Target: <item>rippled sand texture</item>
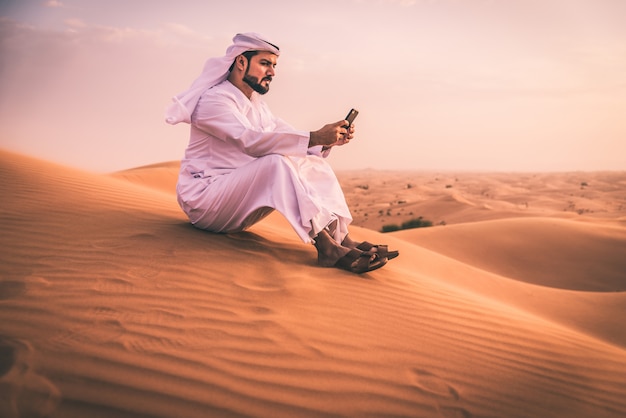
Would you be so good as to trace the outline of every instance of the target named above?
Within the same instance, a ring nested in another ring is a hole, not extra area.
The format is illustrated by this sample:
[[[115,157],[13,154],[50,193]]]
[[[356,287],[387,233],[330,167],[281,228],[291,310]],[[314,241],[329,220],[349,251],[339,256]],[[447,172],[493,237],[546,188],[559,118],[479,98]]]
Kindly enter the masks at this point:
[[[626,173],[544,174],[474,174],[435,181],[435,173],[344,173],[339,176],[355,213],[354,239],[388,243],[402,254],[380,270],[359,276],[337,269],[316,267],[314,248],[300,242],[284,219],[276,213],[243,234],[217,235],[191,228],[175,202],[176,164],[161,164],[109,175],[96,175],[9,153],[0,153],[1,196],[0,311],[0,417],[317,417],[321,416],[380,417],[626,417],[626,337],[622,320],[626,312],[626,229],[623,207]],[[380,223],[417,215],[447,225],[381,234]],[[571,192],[572,206],[561,202]]]

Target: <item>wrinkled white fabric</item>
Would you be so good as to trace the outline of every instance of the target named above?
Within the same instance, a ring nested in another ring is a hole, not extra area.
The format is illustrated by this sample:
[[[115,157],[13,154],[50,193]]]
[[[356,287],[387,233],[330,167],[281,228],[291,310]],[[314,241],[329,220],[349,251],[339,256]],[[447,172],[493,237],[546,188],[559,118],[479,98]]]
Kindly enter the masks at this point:
[[[333,170],[325,160],[320,147],[308,148],[309,132],[299,131],[274,116],[256,91],[250,99],[227,80],[202,93],[192,117],[190,141],[181,164],[177,189],[178,202],[195,226],[215,232],[237,232],[247,228],[264,217],[273,209],[278,210],[288,221],[302,240],[308,242],[333,221],[338,220],[334,237],[339,243],[345,238],[352,218]]]
[[[191,123],[191,116],[195,108],[199,98],[204,91],[222,82],[227,78],[229,69],[236,57],[244,52],[252,50],[269,51],[277,55],[280,54],[279,48],[265,40],[262,35],[250,32],[236,35],[233,39],[233,44],[227,48],[226,54],[222,57],[209,58],[206,62],[200,76],[194,81],[189,89],[179,94],[172,98],[173,103],[169,105],[166,111],[165,118],[166,122],[170,124],[176,124],[182,122]]]

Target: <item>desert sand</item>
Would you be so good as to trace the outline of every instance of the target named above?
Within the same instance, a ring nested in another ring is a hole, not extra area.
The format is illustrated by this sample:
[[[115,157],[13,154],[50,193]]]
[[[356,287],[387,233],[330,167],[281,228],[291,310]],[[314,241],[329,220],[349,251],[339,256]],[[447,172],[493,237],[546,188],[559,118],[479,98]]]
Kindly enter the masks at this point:
[[[280,214],[273,214],[246,232],[222,236],[192,228],[175,201],[176,163],[166,163],[109,174],[94,174],[7,152],[0,152],[1,197],[0,314],[0,417],[28,417],[331,417],[626,417],[626,172],[594,173],[445,173],[365,171],[338,173],[354,214],[353,239],[388,244],[402,253],[383,268],[363,275],[317,266],[314,248],[301,242]],[[381,234],[381,226],[419,217],[432,221],[435,226]]]

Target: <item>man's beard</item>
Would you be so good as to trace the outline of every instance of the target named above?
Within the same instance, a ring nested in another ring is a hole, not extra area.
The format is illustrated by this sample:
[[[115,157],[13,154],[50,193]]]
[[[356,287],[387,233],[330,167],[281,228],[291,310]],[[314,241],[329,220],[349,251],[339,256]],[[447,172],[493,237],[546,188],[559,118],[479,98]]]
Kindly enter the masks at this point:
[[[243,81],[250,86],[253,90],[262,95],[268,92],[269,90],[269,86],[265,87],[266,86],[261,85],[257,77],[255,77],[251,76],[246,73],[244,76]],[[261,80],[261,81],[266,80],[271,81],[271,77],[266,77]]]

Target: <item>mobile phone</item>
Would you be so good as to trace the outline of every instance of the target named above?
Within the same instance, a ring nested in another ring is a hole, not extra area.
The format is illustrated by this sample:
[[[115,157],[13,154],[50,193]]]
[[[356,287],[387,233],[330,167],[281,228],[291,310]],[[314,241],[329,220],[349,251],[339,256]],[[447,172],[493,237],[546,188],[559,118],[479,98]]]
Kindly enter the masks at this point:
[[[344,119],[348,121],[348,125],[343,127],[345,128],[349,128],[358,114],[359,113],[357,109],[352,108]]]

